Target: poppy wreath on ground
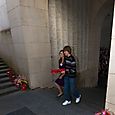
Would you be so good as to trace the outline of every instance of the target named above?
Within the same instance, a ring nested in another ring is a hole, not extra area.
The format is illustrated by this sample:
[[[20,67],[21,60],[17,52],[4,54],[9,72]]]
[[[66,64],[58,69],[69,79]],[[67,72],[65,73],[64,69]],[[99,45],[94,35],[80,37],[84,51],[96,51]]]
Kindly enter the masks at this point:
[[[114,113],[108,110],[103,110],[100,112],[98,112],[94,115],[115,115]]]
[[[54,74],[60,73],[66,70],[63,68],[61,69],[53,69],[52,68],[51,73]]]
[[[29,88],[28,81],[24,79],[21,79],[21,90],[24,91],[28,89]]]
[[[16,87],[20,88],[23,92],[24,91],[28,89],[29,89],[28,81],[24,79],[21,79],[20,74],[19,77],[16,78],[14,82],[15,82]]]
[[[7,74],[9,77],[11,81],[16,87],[21,89],[23,91],[27,90],[28,88],[29,90],[29,85],[27,80],[21,78],[24,77],[20,75],[16,75],[12,69],[8,69]]]
[[[23,83],[22,82],[21,89],[23,91],[27,90],[27,84]]]

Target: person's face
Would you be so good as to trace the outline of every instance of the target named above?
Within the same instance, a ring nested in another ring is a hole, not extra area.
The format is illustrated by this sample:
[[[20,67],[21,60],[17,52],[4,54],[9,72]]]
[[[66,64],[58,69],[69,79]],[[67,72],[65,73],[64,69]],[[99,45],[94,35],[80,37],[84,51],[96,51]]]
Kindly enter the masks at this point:
[[[64,51],[64,55],[67,56],[69,55],[69,52],[68,51]]]
[[[64,53],[62,52],[60,52],[59,55],[61,58],[64,57]]]

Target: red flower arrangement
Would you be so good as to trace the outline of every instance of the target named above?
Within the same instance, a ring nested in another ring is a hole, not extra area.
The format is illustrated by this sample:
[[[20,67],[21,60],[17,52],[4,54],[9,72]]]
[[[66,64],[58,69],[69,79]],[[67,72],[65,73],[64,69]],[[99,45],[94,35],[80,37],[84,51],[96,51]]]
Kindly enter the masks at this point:
[[[114,113],[106,109],[107,110],[103,110],[100,112],[98,112],[94,115],[115,115]]]
[[[24,79],[21,78],[24,77],[20,75],[16,75],[12,69],[9,69],[7,72],[7,74],[9,77],[11,81],[16,87],[21,89],[23,91],[27,90],[29,87],[28,81]]]

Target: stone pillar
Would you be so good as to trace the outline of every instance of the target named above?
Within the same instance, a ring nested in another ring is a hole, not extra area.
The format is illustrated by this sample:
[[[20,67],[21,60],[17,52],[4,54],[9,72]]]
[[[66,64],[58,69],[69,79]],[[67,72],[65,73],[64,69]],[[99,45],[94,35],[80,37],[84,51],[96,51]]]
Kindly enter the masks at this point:
[[[51,45],[51,49],[52,63],[52,68],[57,68],[58,64],[58,60],[57,62],[58,58],[58,47],[57,49],[58,45],[57,38],[57,33],[56,18],[56,1],[54,0],[49,0],[49,29],[50,37]]]
[[[16,57],[20,73],[25,74],[28,76],[28,79],[30,83],[30,86],[33,90],[33,88],[42,87],[51,87],[52,84],[50,72],[51,68],[51,52],[50,41],[48,31],[49,31],[48,22],[48,0],[7,0],[8,10],[13,39],[15,47]]]
[[[69,0],[67,1],[68,5],[67,4],[68,8],[68,11],[67,9],[68,13],[68,42],[69,46],[71,46],[73,50],[73,25],[74,27],[73,23],[74,25],[73,19],[74,15],[73,4],[73,0]]]
[[[68,25],[69,27],[68,22],[68,2],[67,1],[69,0],[62,0],[62,4],[65,4],[63,5],[62,6],[63,11],[62,14],[63,25],[62,23],[63,29],[63,46],[69,45],[68,44]]]
[[[88,46],[90,42],[88,39],[89,39],[91,33],[89,33],[90,31],[90,24],[89,17],[91,18],[90,16],[91,12],[90,8],[91,8],[89,3],[91,2],[88,0],[83,2],[80,0],[74,0],[73,7],[74,7],[73,14],[74,17],[73,18],[74,22],[73,20],[73,40],[74,54],[76,57],[76,61],[77,59],[79,60],[78,65],[78,69],[80,72],[79,82],[79,86],[85,87],[89,87],[95,85],[90,82],[92,82],[91,79],[92,75],[90,75],[88,68],[91,65],[88,65],[88,56],[89,58]]]
[[[58,46],[57,44],[58,51],[62,50],[63,48],[63,30],[62,26],[63,22],[62,17],[62,1],[58,0],[56,0],[56,24],[57,38],[57,42]]]
[[[114,91],[115,85],[115,2],[114,5],[114,16],[113,20],[112,35],[111,47],[110,58],[109,70],[108,79],[107,91],[106,100],[106,108],[114,112],[115,112],[115,89]]]
[[[67,0],[49,0],[49,27],[51,45],[52,57],[52,66],[53,68],[57,68],[58,66],[58,54],[61,49],[64,49],[62,48],[66,45],[68,45],[68,8],[67,4],[68,6]]]
[[[51,83],[52,84],[50,72],[51,68],[51,51],[49,34],[48,17],[48,0],[31,0],[29,1],[25,0],[21,0],[21,13],[22,29],[23,27],[25,45],[27,53],[28,59],[29,75],[31,88],[42,87],[51,87]]]

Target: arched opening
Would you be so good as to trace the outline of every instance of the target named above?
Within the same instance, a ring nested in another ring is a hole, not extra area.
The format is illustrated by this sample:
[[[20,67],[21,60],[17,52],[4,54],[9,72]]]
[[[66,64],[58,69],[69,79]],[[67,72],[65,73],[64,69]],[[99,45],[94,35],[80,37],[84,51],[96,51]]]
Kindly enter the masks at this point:
[[[101,33],[100,48],[99,64],[98,79],[98,85],[99,87],[103,87],[106,88],[107,86],[108,73],[109,61],[110,47],[111,43],[111,39],[112,25],[113,16],[113,12],[110,12],[110,13],[106,15],[102,24]]]
[[[103,109],[105,106],[105,101],[102,101],[103,99],[106,100],[106,98],[107,85],[108,77],[109,62],[110,54],[111,41],[112,27],[113,18],[114,4],[114,0],[110,1],[106,0],[108,1],[105,1],[101,8],[98,10],[97,14],[94,18],[94,21],[92,25],[95,31],[94,33],[95,37],[95,39],[96,39],[100,40],[98,42],[98,48],[97,46],[98,50],[97,57],[99,58],[98,63],[98,75],[97,86],[98,88],[96,89],[101,89],[102,94],[103,95],[99,94],[101,97],[101,102]],[[94,23],[94,27],[93,25]]]
[[[106,89],[107,81],[108,74],[109,60],[110,49],[111,41],[112,26],[113,14],[113,10],[114,6],[113,8],[114,1],[109,2],[108,0],[107,2],[105,2],[103,6],[100,9],[97,14],[97,18],[94,20],[96,20],[96,24],[97,28],[96,26],[97,32],[98,30],[97,36],[99,39],[99,63],[98,78],[98,86],[103,87],[105,87]]]

